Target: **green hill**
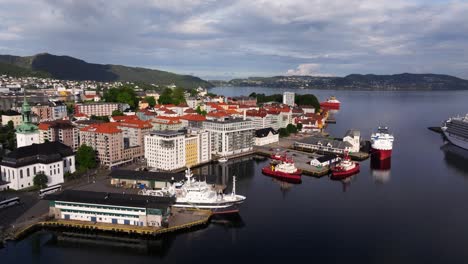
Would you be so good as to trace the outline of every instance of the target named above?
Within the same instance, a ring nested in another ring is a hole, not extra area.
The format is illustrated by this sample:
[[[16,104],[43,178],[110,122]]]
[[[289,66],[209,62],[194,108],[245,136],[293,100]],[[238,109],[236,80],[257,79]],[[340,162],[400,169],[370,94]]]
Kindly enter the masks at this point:
[[[82,60],[67,56],[58,56],[46,53],[42,53],[32,56],[23,57],[8,55],[0,55],[0,62],[36,72],[36,71],[48,73],[53,78],[68,80],[90,80],[107,82],[116,81],[125,81],[151,83],[162,85],[167,85],[174,84],[180,87],[187,88],[195,88],[199,86],[207,88],[214,86],[210,83],[195,76],[176,74],[164,71],[135,67],[129,67],[120,65],[100,64],[89,63]],[[0,69],[0,74],[3,72]]]
[[[18,77],[32,77],[47,78],[51,77],[51,75],[47,73],[43,72],[35,71],[24,68],[10,64],[6,63],[0,62],[0,75],[5,74],[9,76]]]

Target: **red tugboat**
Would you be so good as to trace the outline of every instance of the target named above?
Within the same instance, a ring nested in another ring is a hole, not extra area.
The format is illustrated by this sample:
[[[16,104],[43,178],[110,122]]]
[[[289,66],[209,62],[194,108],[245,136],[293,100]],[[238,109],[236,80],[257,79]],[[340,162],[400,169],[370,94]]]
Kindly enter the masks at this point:
[[[343,160],[330,170],[332,170],[332,177],[336,179],[337,178],[344,178],[351,175],[358,173],[360,171],[360,167],[359,163],[351,161],[350,156],[349,158],[348,153],[345,153]]]
[[[273,163],[268,166],[267,166],[262,169],[262,173],[266,175],[274,177],[280,179],[295,181],[301,181],[301,177],[302,171],[296,168],[294,164],[294,162],[282,162],[278,164],[273,164]]]
[[[330,109],[336,109],[336,110],[340,108],[340,101],[339,101],[333,96],[329,97],[326,102],[320,102],[320,106],[323,108]]]
[[[279,153],[273,154],[269,157],[273,160],[276,160],[286,162],[292,162],[290,161],[292,160],[288,159],[286,152],[282,155]]]

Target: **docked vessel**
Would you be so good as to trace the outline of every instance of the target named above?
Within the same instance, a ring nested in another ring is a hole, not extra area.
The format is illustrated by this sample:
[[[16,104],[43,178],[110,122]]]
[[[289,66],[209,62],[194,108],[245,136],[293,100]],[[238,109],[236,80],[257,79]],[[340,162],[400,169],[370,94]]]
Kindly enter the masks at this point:
[[[468,114],[463,117],[452,117],[447,120],[442,128],[442,130],[448,141],[457,146],[464,149],[468,149]]]
[[[377,132],[376,133],[372,133],[371,138],[371,153],[373,157],[378,159],[380,160],[384,160],[390,158],[392,154],[392,151],[394,139],[393,135],[389,134],[388,127],[379,127]]]
[[[215,190],[214,186],[206,183],[206,181],[196,181],[193,176],[189,168],[186,171],[186,180],[178,189],[174,183],[170,187],[159,190],[143,190],[138,193],[142,195],[161,196],[175,196],[176,201],[173,207],[186,208],[191,208],[211,210],[214,214],[233,213],[239,212],[239,206],[246,200],[246,196],[236,195],[236,179],[234,175],[233,180],[232,194],[224,194]]]
[[[335,166],[331,168],[332,174],[332,178],[344,178],[355,174],[359,172],[360,171],[360,167],[359,163],[352,161],[346,152],[345,156],[341,162],[340,162]]]
[[[279,179],[282,179],[292,181],[301,181],[301,177],[302,171],[296,168],[294,162],[282,162],[278,164],[271,163],[269,166],[267,166],[262,169],[262,173],[269,176],[275,177]]]
[[[219,163],[224,163],[228,161],[229,160],[225,157],[223,157],[219,159],[218,160]]]
[[[331,109],[339,109],[340,107],[340,101],[338,100],[333,96],[329,97],[326,102],[320,102],[320,106],[324,108]]]
[[[269,157],[273,160],[275,160],[285,162],[289,162],[289,163],[293,161],[290,159],[288,159],[286,152],[282,155],[279,153],[273,154]]]

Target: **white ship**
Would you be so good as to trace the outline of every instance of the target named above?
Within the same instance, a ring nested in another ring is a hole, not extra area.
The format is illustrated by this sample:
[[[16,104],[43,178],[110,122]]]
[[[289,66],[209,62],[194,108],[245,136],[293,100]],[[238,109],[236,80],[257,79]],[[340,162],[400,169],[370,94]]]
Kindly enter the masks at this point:
[[[468,114],[463,117],[452,117],[447,120],[442,128],[442,130],[447,139],[453,144],[464,149],[468,149]]]
[[[186,171],[186,176],[187,180],[178,188],[176,186],[177,183],[172,184],[169,188],[164,188],[161,190],[148,190],[144,189],[138,193],[142,195],[159,196],[175,196],[176,200],[174,207],[185,208],[208,209],[218,214],[225,213],[235,213],[239,211],[239,205],[245,201],[246,196],[236,195],[236,176],[233,177],[233,186],[231,194],[225,194],[216,191],[214,186],[206,183],[206,181],[196,181],[193,176],[189,168]]]
[[[372,155],[376,158],[380,160],[384,160],[390,158],[392,154],[393,144],[394,140],[394,136],[389,133],[388,128],[389,127],[379,127],[377,132],[376,133],[372,133],[371,137],[371,141]]]

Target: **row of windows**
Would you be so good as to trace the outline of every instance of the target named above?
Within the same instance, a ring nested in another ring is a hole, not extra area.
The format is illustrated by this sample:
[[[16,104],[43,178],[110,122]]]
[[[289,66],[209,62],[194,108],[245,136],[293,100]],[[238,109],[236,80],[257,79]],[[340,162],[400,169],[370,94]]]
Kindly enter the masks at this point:
[[[104,206],[98,205],[94,205],[78,204],[62,202],[56,202],[56,205],[83,208],[103,209],[110,210],[124,211],[141,212],[145,212],[145,209],[141,209],[124,207],[107,206],[103,205]]]
[[[108,216],[124,217],[131,218],[139,218],[139,216],[123,214],[108,213],[102,212],[92,212],[76,210],[62,209],[61,208],[61,212],[68,213],[77,213],[89,215],[93,215]]]

